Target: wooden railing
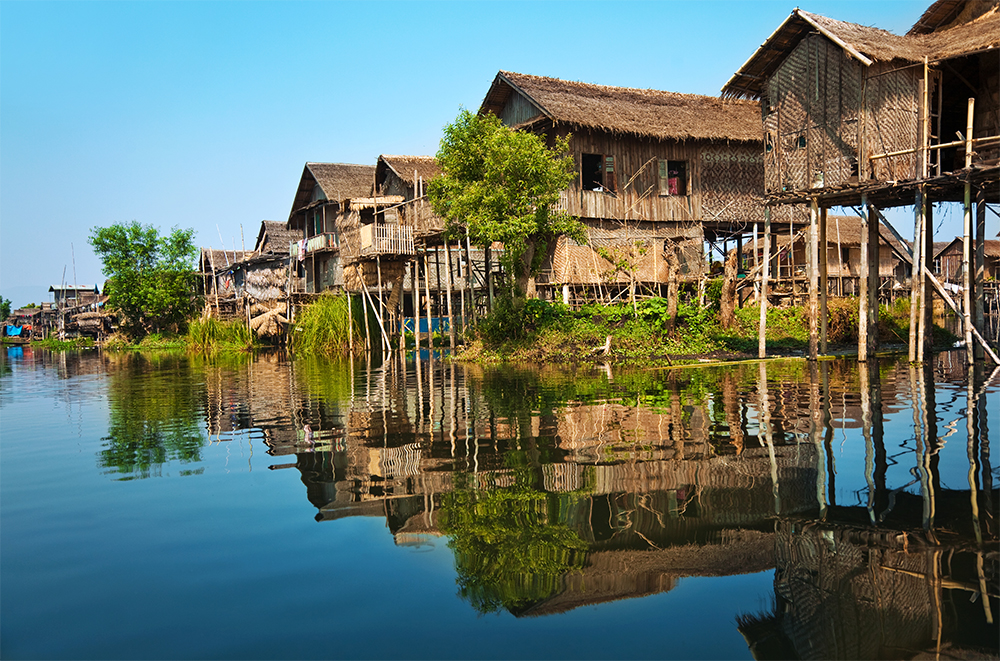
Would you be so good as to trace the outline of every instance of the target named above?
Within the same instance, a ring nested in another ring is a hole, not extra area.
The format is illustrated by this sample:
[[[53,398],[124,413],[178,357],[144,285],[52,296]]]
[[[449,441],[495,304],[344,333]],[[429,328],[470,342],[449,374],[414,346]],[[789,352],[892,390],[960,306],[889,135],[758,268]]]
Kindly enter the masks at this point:
[[[409,226],[393,225],[373,224],[361,226],[361,255],[410,255],[415,254],[413,234],[413,228]]]

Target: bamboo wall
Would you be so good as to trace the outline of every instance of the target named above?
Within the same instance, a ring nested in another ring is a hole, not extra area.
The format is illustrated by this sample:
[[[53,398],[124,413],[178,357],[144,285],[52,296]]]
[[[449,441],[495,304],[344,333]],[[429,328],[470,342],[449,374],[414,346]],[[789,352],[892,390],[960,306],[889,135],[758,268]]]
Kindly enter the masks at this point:
[[[765,187],[768,194],[848,184],[852,178],[872,176],[880,180],[910,179],[916,175],[916,154],[873,160],[869,174],[867,159],[873,155],[917,147],[919,106],[922,69],[918,67],[899,68],[899,62],[877,63],[867,68],[845,54],[842,48],[821,35],[815,34],[802,40],[768,80],[762,104],[765,135]]]

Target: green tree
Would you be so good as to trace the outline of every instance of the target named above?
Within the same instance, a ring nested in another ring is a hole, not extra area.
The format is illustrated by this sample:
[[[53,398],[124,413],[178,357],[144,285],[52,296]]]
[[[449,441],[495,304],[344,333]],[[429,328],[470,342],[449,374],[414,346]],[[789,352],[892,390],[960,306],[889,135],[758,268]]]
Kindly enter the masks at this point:
[[[0,320],[6,320],[10,316],[11,312],[11,304],[10,300],[0,297]]]
[[[103,262],[103,274],[109,278],[105,293],[108,297],[108,307],[122,313],[122,331],[133,337],[141,337],[149,333],[167,329],[178,331],[195,309],[195,281],[194,262],[198,251],[193,242],[194,230],[174,228],[169,236],[161,236],[157,228],[134,221],[126,224],[118,223],[106,228],[92,228],[89,242]]]
[[[560,193],[576,177],[574,161],[569,151],[569,137],[556,139],[552,148],[546,147],[545,136],[509,129],[493,114],[477,115],[463,109],[455,121],[446,127],[437,158],[442,172],[429,183],[428,194],[434,211],[446,219],[450,234],[461,235],[467,230],[471,241],[480,246],[487,246],[494,242],[503,242],[504,250],[501,260],[506,272],[513,278],[514,292],[523,297],[529,278],[535,274],[546,256],[554,251],[556,239],[563,234],[582,242],[586,240],[583,226],[571,215],[554,209]]]

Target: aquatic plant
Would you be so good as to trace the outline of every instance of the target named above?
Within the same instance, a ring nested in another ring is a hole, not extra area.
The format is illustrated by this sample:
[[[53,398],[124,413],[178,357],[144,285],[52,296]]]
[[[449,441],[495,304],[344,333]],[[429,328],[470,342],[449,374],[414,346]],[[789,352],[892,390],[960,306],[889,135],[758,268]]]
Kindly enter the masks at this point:
[[[305,306],[298,312],[291,335],[291,343],[296,352],[327,355],[344,354],[348,353],[350,344],[350,333],[358,331],[352,329],[352,325],[356,325],[349,312],[348,298],[346,294],[335,294],[331,292],[324,292],[317,300]],[[360,335],[362,343],[364,337]]]
[[[224,321],[213,318],[206,318],[193,321],[189,324],[186,339],[188,348],[200,351],[250,351],[258,347],[259,343],[254,333],[241,321]]]

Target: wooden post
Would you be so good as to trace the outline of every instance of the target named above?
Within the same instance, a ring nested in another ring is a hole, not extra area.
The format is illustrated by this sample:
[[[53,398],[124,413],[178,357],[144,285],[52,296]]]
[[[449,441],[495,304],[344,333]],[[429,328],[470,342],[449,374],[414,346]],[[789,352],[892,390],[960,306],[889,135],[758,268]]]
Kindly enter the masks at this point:
[[[449,329],[449,347],[454,350],[456,343],[456,338],[454,324],[453,304],[452,295],[452,276],[450,246],[447,240],[444,240],[445,260],[445,269],[447,305],[447,309]]]
[[[383,285],[380,264],[380,255],[376,255],[377,278],[378,292],[378,307],[377,316],[380,325],[384,330],[385,322],[385,314],[384,312],[386,308],[383,301]],[[383,353],[388,353],[388,341],[386,340],[383,345]]]
[[[808,308],[809,324],[809,352],[808,359],[812,361],[817,360],[819,351],[819,270],[818,266],[819,258],[819,210],[817,198],[813,197],[810,201],[810,228],[807,245],[807,261],[809,284],[809,304]]]
[[[466,288],[469,292],[470,315],[473,323],[475,323],[477,316],[475,305],[475,283],[474,270],[471,252],[471,242],[467,232],[465,242],[467,271],[466,282]]]
[[[365,286],[363,270],[355,263],[355,272],[358,276],[362,291],[361,298],[364,321],[365,333],[365,344],[366,354],[370,354],[371,350],[371,334],[369,325],[368,310],[368,303],[363,292]]]
[[[424,256],[424,270],[425,298],[425,308],[427,327],[428,346],[431,358],[433,358],[433,336],[431,316],[431,300],[429,284],[429,266],[427,262],[427,253],[425,249]]]
[[[921,239],[922,243],[922,262],[920,284],[920,318],[919,333],[921,342],[918,348],[918,362],[924,363],[925,357],[932,351],[933,335],[933,298],[929,277],[933,261],[933,205],[925,193],[925,208]]]
[[[972,328],[973,320],[972,310],[974,298],[975,274],[975,268],[973,254],[973,230],[971,184],[967,174],[964,186],[964,222],[963,245],[963,325],[967,363],[971,365],[975,360],[975,346],[973,342]],[[965,167],[967,171],[972,166],[972,141],[974,108],[975,98],[968,98],[967,127],[965,146]]]
[[[414,324],[415,351],[419,360],[420,340],[419,321],[420,317],[419,274],[419,262],[415,256],[411,264],[411,278],[412,304]]]
[[[406,350],[405,327],[405,279],[406,269],[408,265],[406,261],[401,264],[402,273],[398,281],[399,292],[398,301],[398,317],[399,347],[400,355],[403,367],[404,385],[405,383],[405,354]]]
[[[877,344],[878,304],[877,293],[879,278],[879,253],[880,249],[877,212],[873,207],[869,207],[867,196],[863,194],[862,201],[863,212],[861,216],[861,244],[859,302],[859,333],[858,358],[860,362],[865,362],[873,355]]]
[[[768,299],[768,283],[771,261],[770,251],[771,237],[771,207],[765,207],[764,212],[763,249],[763,256],[764,262],[761,276],[760,293],[759,301],[760,305],[760,312],[758,342],[758,354],[760,358],[766,358],[766,326]],[[766,393],[763,400],[766,404]]]
[[[923,187],[921,185],[916,192],[915,205],[913,251],[911,265],[911,289],[909,338],[908,357],[910,362],[916,362],[918,358],[917,342],[923,339],[918,336],[919,316],[919,301],[921,292],[922,268],[923,261],[922,257],[923,245],[922,236],[925,211],[925,204]]]
[[[977,212],[976,223],[974,261],[974,288],[973,321],[974,327],[981,335],[984,329],[984,288],[985,228],[986,206],[984,190],[979,189],[976,195]],[[975,360],[982,360],[984,356],[983,348],[977,344],[975,348]]]
[[[829,287],[828,272],[827,212],[827,208],[823,207],[820,211],[819,226],[819,236],[817,248],[819,260],[819,293],[820,353],[827,354],[828,317],[828,291]]]

